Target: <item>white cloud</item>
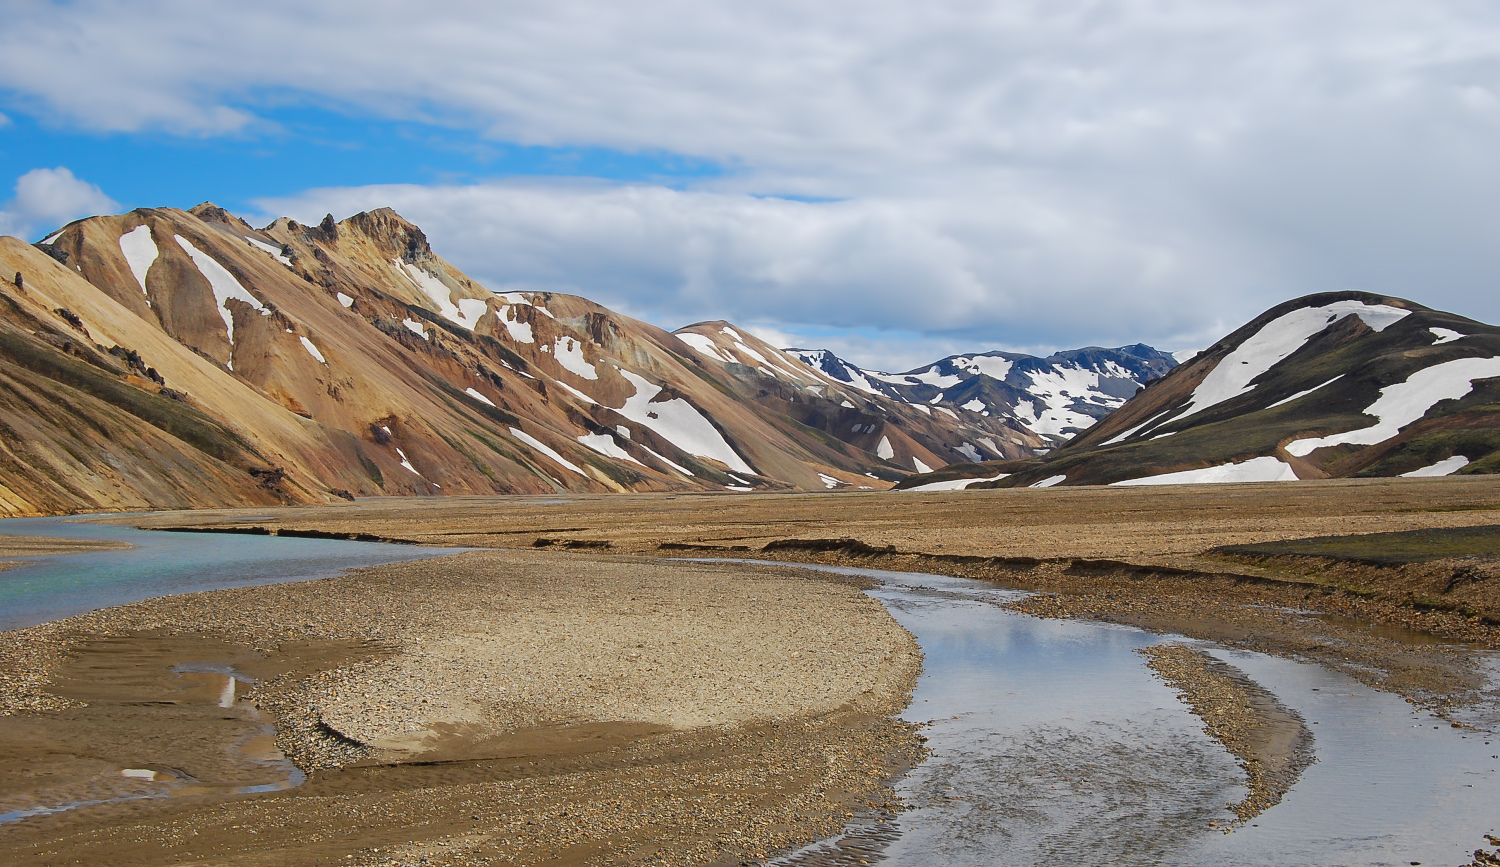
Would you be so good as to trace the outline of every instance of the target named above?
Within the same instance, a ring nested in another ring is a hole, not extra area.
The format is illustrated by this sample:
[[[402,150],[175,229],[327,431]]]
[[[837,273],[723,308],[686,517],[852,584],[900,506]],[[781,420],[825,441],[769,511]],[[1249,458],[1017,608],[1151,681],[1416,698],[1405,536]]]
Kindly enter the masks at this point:
[[[1500,319],[1500,246],[1492,238],[1500,210],[1500,6],[1463,0],[1227,0],[1211,3],[1153,0],[1012,0],[982,4],[968,0],[720,3],[683,0],[501,4],[472,0],[412,8],[391,2],[197,4],[174,0],[13,1],[0,37],[0,85],[61,120],[96,130],[166,129],[205,136],[253,128],[269,105],[333,105],[365,117],[440,120],[504,142],[667,152],[713,161],[732,171],[687,191],[648,187],[495,184],[319,190],[265,205],[310,217],[390,204],[424,226],[441,252],[492,284],[564,287],[652,319],[720,317],[920,332],[936,340],[1037,347],[1146,340],[1168,346],[1203,345],[1273,303],[1307,292],[1349,288],[1389,292],[1480,318]],[[811,204],[762,197],[787,194],[837,200]]]
[[[578,293],[611,307],[670,327],[713,318],[851,329],[872,327],[963,339],[965,348],[1062,345],[1078,334],[1171,336],[1197,326],[1193,311],[1218,263],[1234,258],[1228,249],[1214,262],[1193,262],[1160,247],[1151,227],[1131,227],[1102,215],[1041,212],[1026,198],[1007,210],[965,201],[868,197],[836,202],[809,203],[735,193],[597,184],[506,183],[469,186],[398,185],[311,191],[299,197],[258,201],[264,211],[315,223],[326,211],[340,216],[388,205],[426,229],[441,253],[494,290],[548,290]],[[1244,288],[1240,281],[1214,280],[1221,295]]]
[[[23,174],[16,182],[13,198],[0,209],[0,234],[28,237],[36,232],[48,232],[80,217],[115,212],[121,207],[95,185],[77,178],[65,166],[51,169],[39,168]]]

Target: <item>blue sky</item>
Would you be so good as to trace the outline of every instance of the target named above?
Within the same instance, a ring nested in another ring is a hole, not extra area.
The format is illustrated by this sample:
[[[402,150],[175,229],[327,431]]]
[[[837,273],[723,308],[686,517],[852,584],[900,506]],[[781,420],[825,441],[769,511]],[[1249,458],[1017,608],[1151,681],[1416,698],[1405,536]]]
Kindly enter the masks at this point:
[[[440,253],[489,287],[567,290],[665,326],[725,318],[784,342],[828,347],[869,368],[903,369],[957,351],[1052,349],[1145,342],[1169,350],[1203,347],[1273,304],[1310,292],[1353,289],[1389,293],[1486,321],[1500,321],[1500,32],[1500,7],[1463,0],[1215,0],[979,0],[764,2],[566,0],[549,4],[445,0],[420,7],[378,2],[207,4],[185,0],[12,0],[0,41],[0,196],[0,230],[34,239],[65,220],[106,209],[216,202],[254,221],[284,214],[306,221],[389,205],[422,226]]]
[[[90,179],[124,207],[190,207],[207,200],[240,213],[253,213],[258,199],[289,196],[314,187],[402,184],[464,183],[512,177],[582,177],[677,186],[722,175],[725,169],[713,163],[663,152],[624,152],[602,148],[525,146],[483,139],[470,129],[353,116],[328,109],[304,108],[265,112],[255,129],[222,136],[180,136],[161,131],[127,132],[87,131],[27,114],[8,104],[2,109],[10,121],[0,132],[0,177],[16,178],[32,169],[66,166],[78,177]]]

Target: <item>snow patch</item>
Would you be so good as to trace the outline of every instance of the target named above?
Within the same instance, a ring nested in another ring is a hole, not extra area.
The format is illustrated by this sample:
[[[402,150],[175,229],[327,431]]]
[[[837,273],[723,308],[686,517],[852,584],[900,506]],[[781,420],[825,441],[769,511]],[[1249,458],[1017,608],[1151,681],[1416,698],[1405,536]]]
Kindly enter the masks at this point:
[[[150,227],[144,224],[122,235],[119,240],[119,244],[132,274],[140,285],[143,293],[146,293],[146,279],[148,270],[158,256],[159,251],[152,237]]]
[[[398,447],[396,450],[401,459],[399,464],[414,474],[421,476],[422,474],[415,469],[402,449]]]
[[[962,377],[952,374],[942,374],[938,365],[934,365],[920,373],[908,374],[901,378],[912,380],[944,389],[957,385],[963,381]],[[896,378],[882,376],[878,378],[893,382]]]
[[[894,456],[894,450],[887,436],[882,436],[876,451],[878,457],[884,460],[891,460]]]
[[[1162,474],[1114,482],[1111,486],[1132,486],[1188,484],[1296,481],[1297,477],[1290,465],[1272,456],[1263,456],[1239,463],[1232,463],[1207,468]]]
[[[826,489],[833,489],[840,486],[847,486],[848,483],[819,471],[818,475],[820,479],[824,484]]]
[[[598,374],[595,366],[588,363],[584,355],[582,343],[571,337],[560,337],[555,340],[553,354],[560,365],[568,371],[588,380],[598,380]]]
[[[660,402],[651,402],[663,389],[634,373],[620,368],[620,374],[634,386],[635,392],[617,412],[628,420],[652,429],[662,437],[687,453],[720,461],[732,469],[752,474],[756,472],[735,452],[709,420],[685,400],[678,398]]]
[[[932,472],[931,468],[914,456],[912,460],[915,468],[918,473],[923,473],[923,474]]]
[[[987,409],[987,404],[976,398],[968,401],[960,406],[961,408],[973,412],[981,412]]]
[[[910,488],[900,489],[897,493],[963,490],[973,485],[1007,478],[1010,474],[1001,473],[987,478],[980,478],[958,479],[928,483]]]
[[[711,337],[693,332],[685,332],[677,334],[680,339],[698,353],[726,363],[733,362],[733,359],[719,351],[717,346]]]
[[[404,275],[408,277],[435,306],[441,316],[471,331],[475,329],[478,321],[486,311],[486,301],[481,299],[462,298],[456,305],[452,300],[452,291],[439,279],[424,269],[398,259],[393,261]]]
[[[231,273],[211,257],[200,251],[181,235],[174,235],[176,241],[190,257],[197,268],[208,281],[215,296],[218,311],[226,325],[229,342],[233,345],[233,316],[225,305],[231,298],[243,301],[264,315],[269,315],[269,311],[235,279]]]
[[[516,320],[513,307],[507,306],[501,310],[499,318],[505,325],[511,337],[514,342],[530,344],[535,342],[531,325],[530,323]]]
[[[855,405],[846,399],[841,401],[840,406],[846,408],[856,408]]]
[[[403,318],[402,324],[411,331],[421,337],[426,337],[426,331],[423,323],[409,318]]]
[[[1449,329],[1437,327],[1432,327],[1428,329],[1436,338],[1433,342],[1433,345],[1437,345],[1458,340],[1466,336],[1459,332]]]
[[[956,420],[960,417],[950,407],[937,406],[934,410],[946,414]]]
[[[271,255],[288,268],[292,268],[292,263],[290,259],[282,253],[282,248],[248,237],[244,237],[247,242],[257,248]]]
[[[476,400],[492,407],[496,407],[496,404],[486,396],[474,388],[470,387],[465,389],[465,393]]]
[[[1003,381],[1013,366],[1013,362],[1002,357],[981,355],[972,357],[958,357],[953,359],[953,364],[972,374],[979,375],[986,375],[994,379]]]
[[[1066,475],[1055,475],[1035,483],[1029,486],[1031,488],[1046,488],[1054,486],[1066,480]]]
[[[1112,408],[1123,405],[1124,399],[1097,395],[1100,373],[1074,365],[1059,365],[1050,370],[1027,372],[1033,383],[1024,390],[1039,399],[1044,409],[1039,411],[1033,406],[1028,414],[1034,418],[1026,424],[1030,429],[1041,434],[1061,435],[1068,429],[1084,430],[1097,422],[1094,418],[1071,408],[1075,399],[1087,395],[1095,395],[1095,403]],[[1016,410],[1020,416],[1019,404]]]
[[[604,456],[627,461],[645,466],[621,447],[607,434],[600,433],[579,436],[578,441],[585,446]]]
[[[1409,311],[1387,305],[1372,305],[1356,301],[1340,301],[1325,305],[1294,310],[1266,324],[1221,360],[1198,385],[1177,421],[1249,392],[1254,388],[1250,383],[1296,351],[1335,322],[1350,315],[1357,315],[1374,331],[1379,332],[1408,315]]]
[[[966,442],[954,448],[955,450],[964,455],[971,462],[982,462],[983,456],[973,444]]]
[[[508,428],[513,436],[545,455],[559,465],[581,476],[588,477],[581,469],[564,458],[556,451],[549,446],[532,436],[514,427]]]
[[[1298,457],[1306,456],[1316,449],[1339,444],[1372,445],[1396,435],[1402,427],[1423,417],[1431,407],[1443,400],[1461,398],[1472,390],[1474,380],[1500,376],[1500,357],[1464,358],[1432,366],[1413,373],[1406,381],[1382,388],[1380,397],[1362,412],[1380,420],[1373,426],[1328,436],[1294,441],[1286,446],[1287,452]]]
[[[695,477],[695,474],[689,470],[657,453],[644,445],[640,445],[642,449],[662,463],[683,474],[690,477]]]
[[[1175,351],[1170,353],[1175,362],[1180,365],[1186,363],[1203,351],[1202,349],[1186,349]]]
[[[338,301],[346,309],[351,308],[355,300],[354,298],[342,292],[337,292],[336,295]]]
[[[1461,455],[1456,455],[1426,467],[1401,474],[1401,477],[1411,478],[1447,476],[1466,466],[1470,463],[1468,459]]]
[[[306,351],[320,363],[327,364],[325,357],[308,337],[303,336],[298,338],[306,350]]]

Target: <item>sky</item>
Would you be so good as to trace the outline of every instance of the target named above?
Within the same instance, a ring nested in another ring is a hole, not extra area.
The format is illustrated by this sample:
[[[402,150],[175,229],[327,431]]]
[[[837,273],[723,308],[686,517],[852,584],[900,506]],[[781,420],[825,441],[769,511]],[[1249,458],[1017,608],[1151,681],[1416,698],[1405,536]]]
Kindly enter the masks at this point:
[[[954,352],[1050,350],[1143,342],[1168,350],[1204,347],[1270,306],[1315,291],[1359,290],[1391,294],[1488,322],[1500,322],[1500,5],[1482,0],[1192,0],[693,2],[298,2],[216,3],[199,0],[7,0],[0,51],[0,231],[36,240],[80,215],[212,201],[260,225],[281,214],[306,222],[388,205],[424,228],[437,252],[491,289],[569,291],[665,327],[726,318],[782,345],[831,349],[866,367],[901,371]]]

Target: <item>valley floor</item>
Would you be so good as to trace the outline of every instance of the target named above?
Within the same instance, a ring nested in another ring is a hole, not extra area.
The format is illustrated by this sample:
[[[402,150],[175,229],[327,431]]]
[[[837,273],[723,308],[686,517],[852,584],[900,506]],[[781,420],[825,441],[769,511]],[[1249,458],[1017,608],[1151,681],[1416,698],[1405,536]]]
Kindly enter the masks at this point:
[[[131,750],[146,742],[161,753],[149,767],[169,776],[244,783],[255,769],[205,762],[204,725],[219,724],[218,742],[240,743],[260,724],[248,701],[219,709],[212,684],[163,704],[170,664],[213,659],[259,681],[250,698],[277,721],[280,749],[310,776],[303,786],[249,800],[220,789],[170,803],[133,801],[1,827],[6,864],[83,861],[257,863],[736,863],[832,832],[852,813],[890,803],[889,775],[921,756],[915,730],[896,721],[921,663],[914,641],[854,585],[796,570],[663,562],[660,557],[733,557],[958,574],[1037,591],[1014,607],[1042,616],[1099,618],[1322,663],[1445,714],[1457,724],[1495,727],[1496,696],[1485,694],[1480,649],[1500,650],[1500,583],[1490,558],[1439,557],[1404,563],[1234,555],[1212,549],[1306,537],[1499,525],[1500,479],[1469,477],[1193,487],[810,495],[529,497],[373,500],[335,507],[169,513],[121,518],[135,525],[390,539],[493,550],[365,570],[322,581],[161,598],[0,636],[0,731],[0,779],[66,785],[98,769],[40,763],[86,738],[121,767],[143,767]],[[1179,659],[1163,676],[1206,707],[1235,686],[1210,668]],[[1223,731],[1267,729],[1263,720],[1217,720]],[[0,814],[17,806],[19,783],[0,788]],[[1234,754],[1258,761],[1256,749],[1224,737]],[[1292,741],[1266,758],[1295,755]]]

